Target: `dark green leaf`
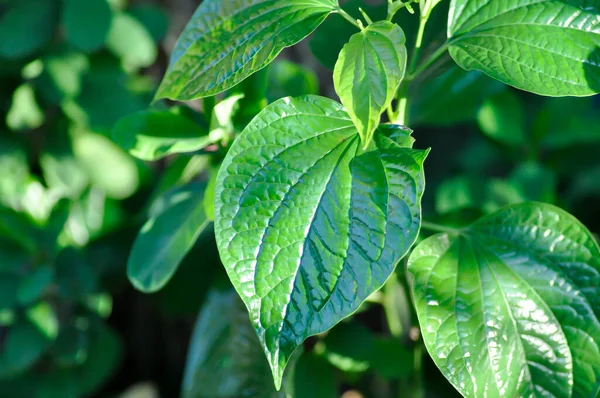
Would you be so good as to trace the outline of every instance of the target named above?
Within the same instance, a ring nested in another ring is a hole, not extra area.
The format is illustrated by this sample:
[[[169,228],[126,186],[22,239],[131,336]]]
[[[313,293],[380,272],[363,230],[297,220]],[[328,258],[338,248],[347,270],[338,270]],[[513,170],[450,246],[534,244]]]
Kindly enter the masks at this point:
[[[166,13],[159,7],[147,4],[140,4],[132,7],[127,10],[129,14],[133,16],[143,24],[154,40],[157,43],[161,42],[167,33],[168,27],[168,19]]]
[[[112,21],[112,12],[107,0],[65,0],[62,12],[62,23],[65,39],[71,44],[83,51],[95,51],[103,46],[107,37]]]
[[[221,0],[204,0],[191,19],[178,41],[173,52],[168,70],[155,97],[188,100],[213,95],[232,87],[253,73],[265,67],[285,48],[298,42],[310,33],[333,11],[337,4],[336,0],[291,0],[283,3],[271,0],[233,0],[225,2]]]
[[[22,58],[30,55],[39,49],[53,37],[58,18],[57,11],[57,3],[53,0],[20,0],[10,5],[8,10],[0,18],[0,57],[13,58]]]
[[[49,342],[48,338],[32,323],[27,320],[20,320],[6,331],[7,334],[2,343],[2,350],[0,350],[0,379],[11,378],[21,374],[35,364],[36,361],[43,355],[44,351],[48,348]]]
[[[495,140],[506,145],[517,147],[525,146],[527,143],[525,109],[523,104],[513,91],[506,90],[488,98],[480,109],[477,115],[478,124],[483,133]]]
[[[18,305],[18,293],[19,285],[22,279],[22,277],[17,274],[13,272],[2,272],[0,275],[0,311],[5,310],[9,310]]]
[[[556,202],[557,184],[556,176],[552,170],[545,167],[540,164],[533,162],[529,162],[521,165],[514,170],[510,175],[509,180],[520,189],[524,196],[528,200],[548,203],[552,203]]]
[[[426,79],[412,86],[411,98],[409,102],[410,122],[415,125],[438,126],[445,126],[474,121],[480,107],[488,97],[502,90],[506,86],[476,71],[467,72],[456,66],[454,66],[439,76],[431,79]]]
[[[143,160],[154,161],[175,153],[192,152],[204,148],[212,142],[211,137],[199,125],[180,114],[175,110],[146,110],[129,115],[119,121],[112,130],[112,137],[115,143],[135,157]]]
[[[555,206],[535,203],[525,203],[508,207],[484,218],[455,234],[438,234],[423,241],[410,255],[408,269],[414,277],[413,290],[417,312],[425,344],[434,361],[451,383],[467,398],[483,395],[514,397],[534,396],[585,397],[595,396],[600,380],[600,249],[589,231],[572,216]]]
[[[354,312],[369,295],[381,287],[416,238],[420,222],[420,204],[424,183],[422,164],[428,152],[402,147],[383,134],[377,134],[368,149],[363,150],[356,128],[341,105],[323,97],[308,96],[293,99],[285,98],[268,106],[248,126],[232,146],[219,171],[215,193],[215,230],[222,260],[234,285],[250,310],[250,317],[272,367],[276,385],[280,386],[283,370],[294,349],[309,336],[323,332]]]
[[[342,322],[337,325],[329,332],[324,340],[325,348],[324,355],[331,364],[341,370],[347,372],[364,372],[369,368],[370,364],[371,354],[374,348],[375,340],[370,331],[360,324],[356,322]]]
[[[205,214],[203,200],[206,184],[193,183],[171,191],[158,198],[151,211],[150,217],[141,230],[133,246],[128,262],[127,271],[129,279],[136,288],[145,292],[154,292],[161,289],[173,275],[181,261],[192,247],[200,234],[210,223]]]
[[[303,353],[299,358],[295,367],[294,378],[294,398],[334,398],[339,396],[337,389],[334,370],[324,359],[311,353]]]
[[[94,292],[97,288],[98,280],[94,272],[91,268],[90,264],[79,250],[72,248],[65,248],[59,255],[56,260],[56,282],[62,295],[71,299],[77,299],[82,298]]]
[[[341,51],[334,69],[334,85],[337,93],[358,130],[364,145],[369,143],[375,130],[379,124],[381,114],[390,104],[404,76],[407,58],[406,39],[402,30],[398,25],[385,21],[381,21],[370,25],[360,32],[353,35]]]
[[[507,84],[542,95],[559,96],[583,96],[600,92],[600,57],[598,17],[600,13],[600,3],[593,0],[521,0],[509,1],[487,0],[453,0],[450,9],[448,34],[450,41],[450,54],[460,66],[467,70],[477,69]]]
[[[374,342],[373,349],[369,358],[373,370],[382,377],[388,379],[395,379],[408,377],[413,373],[415,364],[414,361],[414,350],[404,347],[399,339],[389,338],[377,338]]]
[[[310,94],[318,94],[319,90],[319,85],[317,76],[313,71],[298,64],[284,60],[273,62],[269,70],[269,74],[268,97],[270,101],[274,101],[283,97],[288,96],[295,97]]]
[[[39,299],[54,279],[54,268],[48,265],[39,267],[28,275],[22,278],[18,286],[17,296],[20,303],[25,306],[30,304]]]
[[[200,313],[191,339],[182,389],[182,398],[227,398],[234,397],[269,398],[287,398],[291,395],[276,391],[273,387],[268,363],[265,359],[255,334],[249,322],[245,308],[234,292],[224,293],[213,291],[208,298]]]

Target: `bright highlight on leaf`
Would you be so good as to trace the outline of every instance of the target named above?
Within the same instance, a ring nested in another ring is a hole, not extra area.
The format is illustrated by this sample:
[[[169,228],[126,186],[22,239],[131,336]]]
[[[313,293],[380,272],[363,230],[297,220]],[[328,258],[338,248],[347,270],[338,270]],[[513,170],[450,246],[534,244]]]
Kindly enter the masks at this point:
[[[585,96],[600,92],[600,1],[571,0],[451,0],[448,30],[451,55],[460,66],[468,70],[477,69],[502,82],[536,94],[552,96]]]
[[[284,48],[297,43],[313,31],[337,6],[337,0],[207,0],[202,2],[178,40],[172,55],[169,67],[155,98],[166,98],[182,100],[189,100],[213,95],[228,89],[269,64]]]
[[[600,381],[600,249],[589,231],[572,216],[555,206],[537,203],[526,203],[511,206],[483,218],[456,234],[438,234],[427,239],[417,246],[409,258],[409,271],[414,276],[413,289],[416,307],[426,347],[443,374],[466,397],[492,396],[515,397],[538,396],[569,397],[595,397]]]
[[[369,295],[381,287],[417,237],[421,216],[420,202],[424,186],[423,163],[428,151],[414,150],[396,143],[409,141],[404,130],[388,128],[376,134],[370,146],[363,151],[357,130],[341,105],[329,99],[315,96],[285,98],[268,106],[249,124],[232,146],[219,171],[215,193],[215,233],[222,260],[233,284],[249,309],[251,321],[272,368],[276,386],[280,386],[283,371],[293,351],[308,337],[325,331],[354,312]]]
[[[406,38],[401,28],[397,25],[386,21],[381,21],[373,24],[352,36],[349,42],[343,48],[334,69],[334,83],[336,91],[357,128],[364,145],[368,145],[380,121],[381,114],[390,104],[404,76],[407,58],[405,44]]]

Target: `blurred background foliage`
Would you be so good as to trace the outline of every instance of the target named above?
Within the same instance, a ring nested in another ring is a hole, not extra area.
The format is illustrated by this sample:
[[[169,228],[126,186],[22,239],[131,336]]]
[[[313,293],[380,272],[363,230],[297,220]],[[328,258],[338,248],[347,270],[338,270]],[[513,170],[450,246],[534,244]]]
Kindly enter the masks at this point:
[[[340,17],[333,14],[308,40],[284,52],[278,61],[221,96],[187,104],[150,103],[178,34],[200,0],[0,0],[0,397],[203,397],[448,397],[456,395],[423,352],[415,317],[400,284],[393,284],[370,299],[353,318],[308,341],[285,378],[285,393],[275,393],[266,360],[220,263],[212,231],[212,184],[219,164],[234,137],[259,110],[281,96],[319,93],[334,97],[330,74],[338,52],[355,29]],[[543,98],[514,90],[477,73],[461,71],[446,58],[411,86],[410,123],[420,148],[434,147],[426,164],[428,187],[424,201],[426,219],[461,226],[506,204],[532,199],[556,204],[573,213],[596,234],[600,229],[600,115],[598,98]],[[447,0],[434,12],[425,41],[432,51],[444,41]],[[342,4],[356,17],[360,6],[375,19],[385,17],[385,1],[350,0]],[[415,37],[417,17],[404,12],[396,18],[410,39]],[[385,315],[381,303],[392,300],[398,313]],[[402,336],[392,337],[388,325],[399,324]],[[398,267],[397,278],[404,278],[403,266]]]

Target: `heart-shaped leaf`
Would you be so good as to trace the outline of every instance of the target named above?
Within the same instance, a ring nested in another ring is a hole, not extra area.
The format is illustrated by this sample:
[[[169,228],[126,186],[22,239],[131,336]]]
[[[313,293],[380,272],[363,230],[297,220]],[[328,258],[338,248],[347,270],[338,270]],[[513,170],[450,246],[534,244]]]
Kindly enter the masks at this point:
[[[313,31],[337,6],[336,0],[205,0],[200,5],[178,40],[171,58],[169,67],[157,93],[157,98],[168,98],[182,100],[189,100],[216,94],[232,87],[247,77],[268,65],[284,48],[297,43]]]
[[[215,193],[215,232],[222,261],[233,284],[249,309],[251,320],[272,368],[276,386],[280,385],[283,371],[293,351],[308,337],[325,331],[354,312],[369,295],[381,287],[416,238],[421,220],[420,202],[424,187],[423,164],[427,152],[401,146],[395,140],[406,142],[406,136],[387,129],[376,134],[370,146],[363,151],[357,130],[341,105],[329,99],[315,96],[285,98],[268,106],[249,124],[232,146],[219,171]]]
[[[600,92],[600,2],[581,0],[453,0],[450,7],[448,35],[450,42],[450,54],[460,66],[468,70],[477,69],[507,84],[542,95],[557,96],[583,96]]]
[[[600,250],[589,231],[572,216],[554,206],[536,203],[523,203],[505,208],[484,218],[455,234],[438,234],[423,241],[410,255],[408,268],[414,279],[413,290],[418,317],[427,349],[444,375],[466,397],[495,396],[510,397],[594,397],[600,385]]]
[[[406,67],[407,53],[405,44],[406,40],[404,33],[399,26],[387,21],[381,21],[370,25],[359,33],[354,34],[343,48],[334,69],[334,83],[335,89],[357,128],[362,140],[366,144],[370,141],[375,130],[379,124],[381,114],[391,102],[404,76]]]

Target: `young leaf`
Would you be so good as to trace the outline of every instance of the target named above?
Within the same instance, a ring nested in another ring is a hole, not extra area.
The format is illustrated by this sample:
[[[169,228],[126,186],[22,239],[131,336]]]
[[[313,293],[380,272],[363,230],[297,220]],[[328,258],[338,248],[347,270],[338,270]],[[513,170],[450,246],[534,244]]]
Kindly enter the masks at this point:
[[[334,69],[334,85],[337,93],[357,128],[364,145],[369,143],[375,130],[379,124],[381,114],[391,102],[404,76],[407,58],[404,33],[399,26],[387,21],[381,21],[370,25],[365,29],[351,37],[349,42],[343,48]]]
[[[271,366],[276,386],[280,385],[283,371],[293,351],[308,337],[325,331],[354,312],[369,295],[381,287],[416,238],[420,223],[420,202],[424,187],[423,162],[428,152],[402,147],[383,133],[378,133],[367,150],[363,150],[356,128],[341,105],[329,99],[315,96],[281,99],[264,109],[247,127],[232,146],[219,171],[215,193],[215,233],[222,261],[233,284],[249,309],[250,318]]]
[[[200,234],[210,223],[205,214],[203,200],[205,184],[193,183],[171,191],[160,197],[151,210],[149,220],[145,223],[136,239],[129,257],[127,269],[128,276],[132,284],[138,289],[144,292],[155,292],[164,286],[172,277],[181,261],[192,247]]]
[[[261,398],[285,398],[290,396],[282,392],[276,392],[272,384],[268,364],[263,355],[259,344],[248,320],[245,308],[233,291],[226,293],[212,290],[198,317],[190,343],[182,390],[182,398],[221,397],[238,397],[243,396]]]
[[[155,161],[172,154],[196,151],[205,147],[212,142],[208,133],[197,124],[186,117],[169,110],[146,110],[126,116],[115,125],[112,131],[112,137],[115,143],[135,157],[148,161]]]
[[[171,58],[169,67],[155,97],[182,100],[189,100],[213,95],[226,90],[267,65],[285,48],[299,42],[316,28],[337,6],[337,0],[289,0],[284,2],[271,0],[207,0],[202,2],[177,42]]]
[[[456,234],[438,234],[423,241],[410,255],[408,267],[414,278],[413,290],[417,312],[426,347],[443,374],[465,397],[488,396],[522,397],[526,396],[583,397],[594,396],[600,380],[600,249],[589,231],[573,217],[559,208],[541,203],[525,203],[511,206],[483,218]]]
[[[568,0],[527,0],[511,1],[489,0],[452,0],[450,9],[448,34],[451,55],[460,66],[467,70],[477,69],[500,81],[518,88],[542,95],[557,96],[584,96],[600,92],[600,27],[598,20],[600,13],[600,4],[596,1]]]

